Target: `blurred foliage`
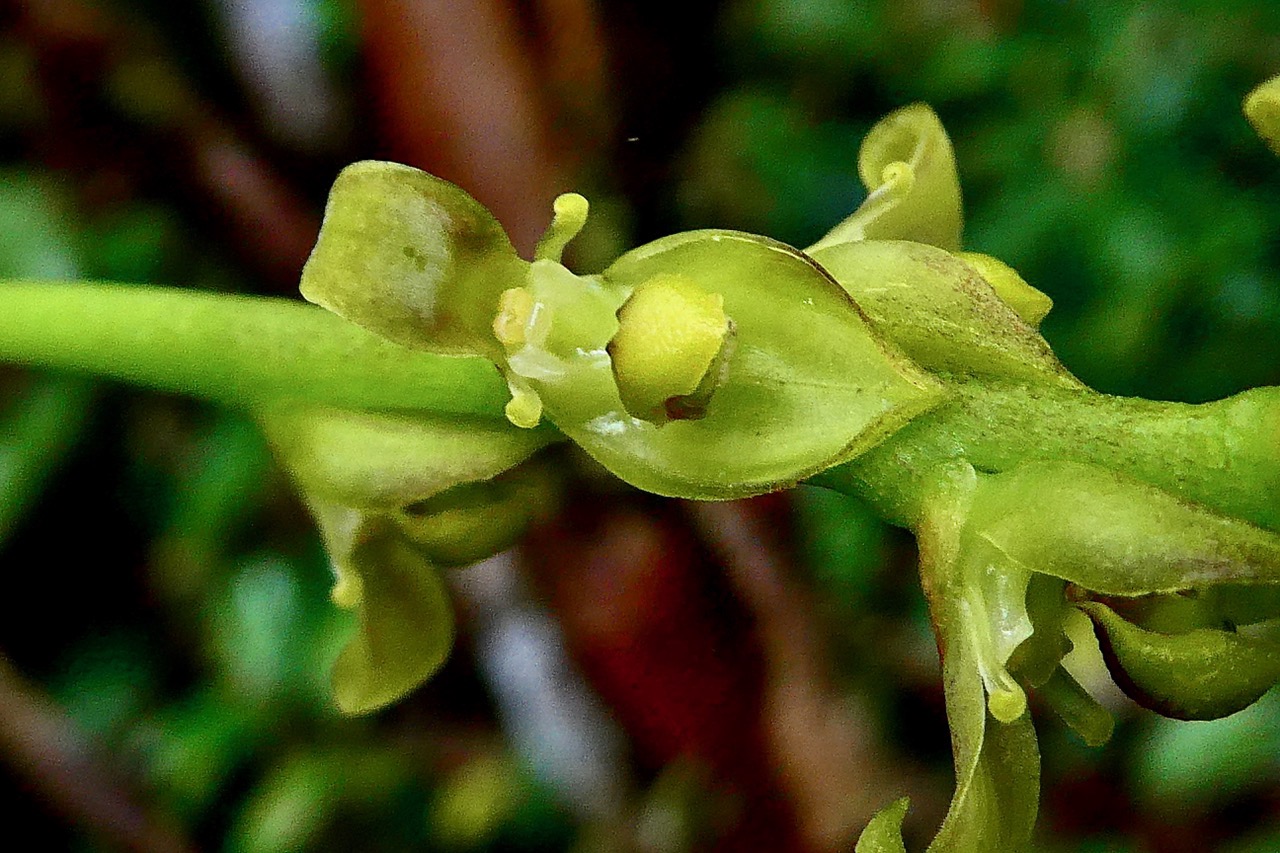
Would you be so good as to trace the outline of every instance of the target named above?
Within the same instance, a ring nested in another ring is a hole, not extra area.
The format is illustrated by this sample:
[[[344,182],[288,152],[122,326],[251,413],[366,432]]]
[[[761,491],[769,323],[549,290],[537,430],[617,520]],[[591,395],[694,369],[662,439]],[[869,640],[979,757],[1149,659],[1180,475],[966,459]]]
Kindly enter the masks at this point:
[[[1280,167],[1238,113],[1243,94],[1280,69],[1280,5],[1266,0],[1076,3],[1047,0],[726,0],[695,12],[684,4],[600,3],[618,130],[580,173],[632,194],[633,210],[609,196],[610,221],[635,224],[640,239],[693,227],[740,228],[806,246],[861,201],[854,160],[859,140],[877,117],[912,100],[932,103],[954,140],[965,190],[969,249],[1001,257],[1056,302],[1043,330],[1067,365],[1099,390],[1197,402],[1280,379]],[[284,488],[257,430],[237,416],[81,379],[0,371],[0,561],[10,582],[0,606],[0,648],[46,689],[123,774],[208,849],[261,853],[289,850],[538,850],[601,849],[595,828],[505,745],[479,675],[460,658],[411,702],[377,719],[343,720],[329,704],[326,672],[353,625],[328,603],[329,571],[310,523]],[[275,138],[248,94],[254,74],[219,21],[223,5],[101,0],[107,13],[149,22],[116,51],[169,57],[166,66],[126,65],[124,75],[104,73],[101,56],[43,55],[30,31],[0,29],[0,277],[99,278],[264,292],[272,286],[198,190],[174,178],[194,169],[177,143],[144,136],[206,98],[298,184],[316,209],[337,165],[378,152],[364,114],[315,146]],[[1038,719],[1046,761],[1041,851],[1267,851],[1280,848],[1280,699],[1273,693],[1256,706],[1216,723],[1172,723],[1103,696],[1122,718],[1115,740],[1102,750],[1087,750],[1047,716]],[[866,705],[884,760],[909,765],[944,800],[950,767],[932,639],[906,541],[850,498],[803,487],[795,493],[796,544],[834,649],[842,688]],[[293,0],[315,23],[317,60],[344,104],[366,104],[356,2]],[[21,823],[48,849],[104,849],[38,809]],[[88,94],[71,106],[46,81],[61,61]],[[928,796],[907,822],[908,838],[930,835]],[[4,780],[0,796],[26,802],[18,781]],[[667,796],[661,776],[649,792],[651,804]],[[68,141],[65,123],[94,129]],[[174,73],[187,79],[181,94],[169,90]],[[136,152],[115,163],[101,151]]]

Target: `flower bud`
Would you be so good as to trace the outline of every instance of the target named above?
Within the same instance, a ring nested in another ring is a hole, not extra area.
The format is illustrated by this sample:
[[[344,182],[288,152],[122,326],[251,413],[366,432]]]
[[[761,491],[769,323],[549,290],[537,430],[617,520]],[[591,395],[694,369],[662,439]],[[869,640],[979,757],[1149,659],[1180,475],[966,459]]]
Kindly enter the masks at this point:
[[[975,252],[959,252],[956,256],[980,274],[1005,304],[1015,311],[1022,320],[1034,329],[1038,329],[1041,322],[1052,308],[1052,300],[1045,294],[1029,284],[1011,267],[995,257]]]
[[[1280,75],[1268,80],[1251,91],[1244,101],[1243,109],[1246,117],[1257,133],[1276,153],[1280,155]]]

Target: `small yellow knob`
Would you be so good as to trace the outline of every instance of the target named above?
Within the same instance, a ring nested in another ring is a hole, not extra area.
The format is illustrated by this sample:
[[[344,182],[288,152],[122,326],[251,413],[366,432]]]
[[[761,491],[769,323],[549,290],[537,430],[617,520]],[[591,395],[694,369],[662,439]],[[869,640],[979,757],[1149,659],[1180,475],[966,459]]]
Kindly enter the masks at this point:
[[[722,295],[704,292],[691,278],[674,274],[662,274],[642,282],[618,312],[619,329],[608,347],[621,399],[631,415],[660,423],[673,418],[684,419],[702,414],[696,400],[687,406],[680,403],[695,393],[702,403],[715,388],[721,354],[732,326],[725,312]]]

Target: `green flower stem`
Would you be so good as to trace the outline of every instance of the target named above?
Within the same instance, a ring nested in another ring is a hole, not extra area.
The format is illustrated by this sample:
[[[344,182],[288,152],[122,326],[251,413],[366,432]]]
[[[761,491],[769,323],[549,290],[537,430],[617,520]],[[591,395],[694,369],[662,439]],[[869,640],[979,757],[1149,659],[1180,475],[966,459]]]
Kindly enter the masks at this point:
[[[1006,471],[1031,460],[1087,463],[1122,473],[1222,513],[1277,532],[1280,527],[1280,388],[1259,388],[1213,403],[1193,405],[1107,396],[1090,390],[992,379],[960,380],[953,377],[949,383],[954,398],[920,417],[872,451],[814,478],[817,483],[870,499],[885,517],[903,526],[917,528],[925,501],[941,471],[958,459],[968,460],[981,472]]]
[[[239,406],[296,401],[356,409],[411,409],[446,415],[501,418],[508,393],[494,367],[482,359],[446,357],[402,348],[322,310],[295,301],[110,284],[0,282],[0,360],[105,376]],[[1259,388],[1216,403],[1192,405],[1113,397],[1082,389],[1027,382],[946,377],[952,399],[913,422],[874,450],[815,478],[817,482],[871,499],[887,518],[913,528],[940,469],[962,458],[984,472],[1003,471],[1035,459],[1083,462],[1125,473],[1184,498],[1275,531],[1280,527],[1280,388]]]
[[[114,284],[0,281],[0,361],[102,375],[165,391],[178,392],[237,406],[300,402],[356,409],[427,410],[437,414],[502,418],[508,391],[492,364],[479,358],[439,356],[402,347],[364,330],[323,309],[295,301]]]

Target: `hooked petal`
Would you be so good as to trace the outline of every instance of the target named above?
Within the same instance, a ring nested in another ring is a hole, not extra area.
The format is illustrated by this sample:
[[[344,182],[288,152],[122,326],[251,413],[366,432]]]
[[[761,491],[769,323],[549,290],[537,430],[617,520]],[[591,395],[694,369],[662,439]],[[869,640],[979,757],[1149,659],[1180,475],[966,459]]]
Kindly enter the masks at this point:
[[[1078,736],[1089,746],[1101,746],[1109,740],[1114,730],[1115,721],[1111,714],[1088,693],[1063,666],[1058,666],[1046,681],[1037,689],[1037,693]]]
[[[905,240],[929,244],[950,251],[960,250],[963,221],[961,194],[952,146],[943,126],[931,108],[924,104],[914,104],[902,108],[881,119],[869,132],[861,147],[858,160],[859,173],[870,194],[854,213],[806,251],[811,253],[821,248],[864,239]]]

